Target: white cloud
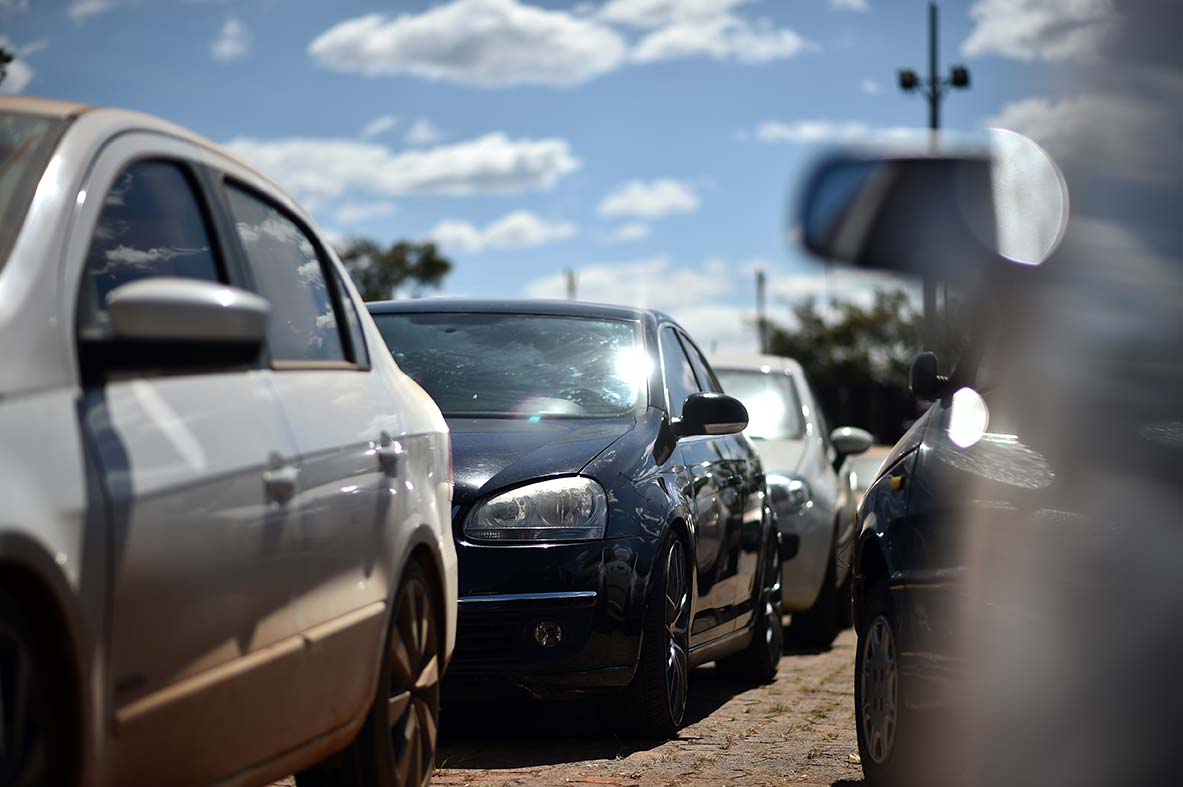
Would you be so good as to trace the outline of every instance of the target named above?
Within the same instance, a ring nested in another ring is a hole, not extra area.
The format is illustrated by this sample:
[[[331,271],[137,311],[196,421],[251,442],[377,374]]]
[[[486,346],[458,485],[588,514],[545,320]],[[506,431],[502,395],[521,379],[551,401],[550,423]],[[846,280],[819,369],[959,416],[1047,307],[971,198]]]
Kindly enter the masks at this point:
[[[512,0],[454,0],[419,13],[394,16],[371,14],[346,20],[325,31],[310,44],[309,52],[320,64],[332,70],[370,75],[409,75],[487,87],[527,84],[566,86],[581,83],[619,67],[626,57],[626,44],[620,34],[605,25],[561,11],[548,10]]]
[[[646,35],[633,49],[632,58],[635,62],[647,63],[695,57],[708,57],[718,60],[733,60],[743,64],[753,64],[793,57],[816,46],[788,28],[776,28],[766,21],[753,26],[743,19],[730,15],[719,16],[674,23]]]
[[[866,94],[871,95],[879,94],[881,91],[880,85],[876,81],[869,79],[865,79],[861,81],[860,86],[861,90]]]
[[[975,26],[962,46],[962,52],[968,56],[995,54],[1019,60],[1060,60],[1094,57],[1114,31],[1118,19],[1114,7],[1114,0],[979,0],[968,10]]]
[[[629,262],[588,265],[576,270],[579,300],[667,309],[679,305],[694,304],[729,295],[732,288],[732,278],[722,260],[709,260],[697,268],[676,266],[667,255],[658,256]],[[566,292],[565,277],[561,272],[529,281],[525,287],[526,296],[544,298],[563,298]]]
[[[259,167],[303,200],[333,199],[354,188],[386,196],[410,194],[465,195],[484,193],[509,193],[532,189],[552,189],[562,177],[578,169],[582,163],[572,155],[565,139],[513,140],[501,133],[493,133],[470,141],[395,154],[382,144],[346,139],[300,138],[265,140],[238,137],[225,145],[233,152]]]
[[[1056,100],[1045,98],[1030,98],[1006,104],[999,115],[986,121],[986,125],[1010,129],[1025,134],[1044,146],[1053,157],[1066,166],[1076,165],[1117,177],[1147,181],[1177,182],[1183,174],[1179,156],[1163,156],[1166,151],[1178,152],[1178,120],[1176,104],[1153,101],[1130,94],[1085,94]]]
[[[699,208],[699,199],[694,189],[689,183],[672,179],[660,179],[649,182],[634,179],[605,196],[598,205],[598,211],[601,216],[610,217],[628,216],[647,219],[658,219],[676,213],[693,213]]]
[[[464,221],[450,220],[440,222],[428,235],[443,248],[465,252],[479,252],[488,249],[521,249],[534,247],[569,238],[577,234],[577,227],[571,222],[549,223],[530,211],[515,211],[491,223],[482,229]]]
[[[880,142],[922,142],[927,140],[928,131],[904,127],[875,127],[856,121],[834,121],[815,119],[787,123],[776,121],[769,121],[761,123],[749,133],[745,131],[737,132],[737,138],[744,139],[751,137],[766,143],[789,143],[804,144],[827,143],[844,143],[865,140]]]
[[[364,125],[359,134],[364,138],[371,138],[384,133],[395,127],[398,122],[397,116],[391,114],[388,114],[377,117]]]
[[[21,93],[34,77],[36,72],[22,57],[27,54],[38,51],[45,47],[41,41],[19,49],[4,35],[0,33],[0,46],[14,54],[14,58],[5,68],[5,76],[0,85],[0,94],[13,95]]]
[[[75,24],[80,24],[88,18],[104,13],[114,8],[114,0],[73,0],[67,8],[66,13]]]
[[[773,121],[761,123],[755,130],[754,135],[756,139],[765,142],[809,143],[841,141],[865,137],[871,129],[865,124],[857,121],[837,122],[822,120],[804,120],[789,124]]]
[[[841,10],[863,12],[869,11],[870,7],[867,0],[829,0],[831,7],[837,10]]]
[[[237,18],[230,18],[225,23],[217,35],[210,43],[210,55],[216,62],[227,63],[244,58],[250,53],[253,36],[249,28]]]
[[[336,221],[342,224],[350,224],[362,222],[377,218],[391,217],[397,213],[397,207],[394,203],[387,201],[376,201],[374,202],[348,202],[341,205],[336,211],[335,215]]]
[[[640,240],[650,236],[651,232],[651,228],[646,224],[637,222],[625,224],[618,227],[612,232],[612,239],[619,242],[626,242]]]
[[[725,14],[736,7],[754,0],[610,0],[600,8],[598,15],[603,20],[614,23],[646,28],[657,27],[690,20],[711,18]]]
[[[404,140],[407,145],[414,146],[430,145],[443,139],[443,133],[426,118],[418,118],[406,132]]]

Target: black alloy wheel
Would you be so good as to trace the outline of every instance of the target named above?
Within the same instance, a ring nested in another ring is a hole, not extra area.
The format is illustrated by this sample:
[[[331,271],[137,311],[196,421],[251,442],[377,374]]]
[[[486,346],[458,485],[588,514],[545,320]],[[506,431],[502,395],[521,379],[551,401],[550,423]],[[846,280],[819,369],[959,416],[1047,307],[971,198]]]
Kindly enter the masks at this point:
[[[648,587],[639,657],[632,682],[626,691],[627,701],[609,697],[605,704],[606,711],[622,734],[658,740],[674,737],[683,722],[687,702],[689,670],[689,626],[691,614],[690,572],[685,544],[677,534],[669,530],[664,536],[656,552]]]
[[[407,568],[394,603],[391,625],[376,697],[365,725],[356,738],[341,755],[296,776],[298,787],[325,787],[340,785],[352,787],[422,787],[428,784],[434,767],[439,722],[443,635],[440,626],[440,605],[420,564],[411,563]]]
[[[680,726],[687,702],[689,668],[688,661],[689,593],[687,585],[684,549],[679,539],[674,539],[667,557],[665,575],[666,624],[665,629],[668,653],[666,663],[666,679],[670,717],[676,726]]]

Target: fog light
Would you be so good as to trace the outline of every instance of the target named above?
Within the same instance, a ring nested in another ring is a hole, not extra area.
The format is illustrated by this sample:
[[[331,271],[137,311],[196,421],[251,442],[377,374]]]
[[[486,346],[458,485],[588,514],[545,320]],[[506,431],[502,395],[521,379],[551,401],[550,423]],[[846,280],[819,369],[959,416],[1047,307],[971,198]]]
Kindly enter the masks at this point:
[[[539,645],[545,648],[549,648],[554,647],[559,644],[562,638],[562,630],[560,625],[556,623],[548,621],[544,621],[537,624],[534,631],[534,638]]]

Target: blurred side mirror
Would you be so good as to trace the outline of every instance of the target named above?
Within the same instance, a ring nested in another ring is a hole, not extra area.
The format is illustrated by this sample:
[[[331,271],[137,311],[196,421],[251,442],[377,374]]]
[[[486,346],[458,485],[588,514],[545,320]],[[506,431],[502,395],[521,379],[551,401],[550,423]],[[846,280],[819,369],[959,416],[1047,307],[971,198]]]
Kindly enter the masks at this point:
[[[689,395],[684,401],[681,419],[674,423],[675,434],[678,438],[697,435],[722,435],[739,433],[748,426],[749,417],[746,408],[739,400],[725,394],[709,392],[700,392]]]
[[[834,429],[831,435],[831,442],[838,454],[842,457],[857,455],[863,453],[869,449],[873,443],[873,437],[868,431],[854,427],[845,426]]]
[[[199,280],[165,277],[154,277],[125,284],[110,292],[107,303],[107,312],[114,339],[150,342],[250,345],[257,349],[265,338],[270,309],[269,303],[263,297],[235,288]]]
[[[1068,192],[1058,166],[1034,141],[1012,132],[992,130],[989,142],[979,151],[880,155],[855,152],[838,152],[818,164],[806,181],[799,220],[804,246],[816,255],[866,268],[910,273],[926,277],[958,278],[974,273],[1002,258],[1029,265],[1039,264],[1053,252],[1060,241],[1068,219]]]
[[[937,358],[933,352],[922,352],[916,356],[911,366],[909,376],[909,387],[914,397],[920,401],[935,401],[944,397],[948,391],[949,381],[947,377],[939,375]]]

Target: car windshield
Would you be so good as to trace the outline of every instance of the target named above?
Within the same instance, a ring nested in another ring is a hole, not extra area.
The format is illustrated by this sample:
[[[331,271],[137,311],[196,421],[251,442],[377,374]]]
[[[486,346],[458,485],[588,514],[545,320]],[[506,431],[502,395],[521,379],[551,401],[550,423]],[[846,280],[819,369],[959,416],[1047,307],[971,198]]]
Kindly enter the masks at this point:
[[[20,226],[57,136],[66,121],[41,116],[7,112],[0,112],[0,225],[6,229],[0,236],[0,269],[5,265],[11,244],[17,233],[9,230]]]
[[[795,439],[803,436],[804,428],[801,406],[791,378],[785,373],[750,370],[733,370],[716,368],[715,372],[723,388],[724,392],[741,400],[749,412],[749,424],[745,432],[750,438],[768,440]]]
[[[648,359],[640,344],[637,323],[573,317],[488,313],[388,313],[373,316],[398,365],[432,396],[446,416],[495,417],[539,417],[543,416],[610,417],[626,415],[642,404],[647,389]]]

